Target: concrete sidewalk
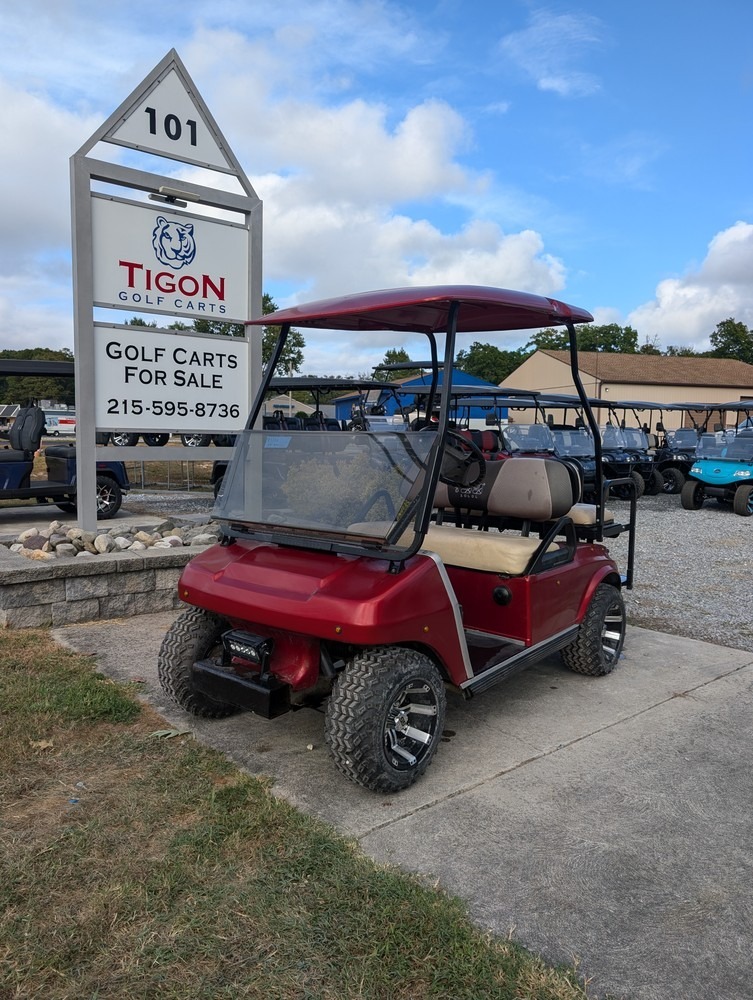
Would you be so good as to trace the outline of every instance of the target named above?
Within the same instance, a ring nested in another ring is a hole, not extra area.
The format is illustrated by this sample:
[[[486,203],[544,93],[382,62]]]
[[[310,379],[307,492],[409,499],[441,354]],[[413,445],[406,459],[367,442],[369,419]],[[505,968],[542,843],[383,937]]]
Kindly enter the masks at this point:
[[[123,681],[138,679],[145,698],[171,723],[224,752],[245,771],[273,776],[277,794],[357,840],[372,858],[437,878],[447,890],[467,900],[474,920],[502,937],[508,934],[553,962],[578,962],[594,996],[612,995],[639,1000],[750,1000],[753,971],[753,769],[753,654],[631,627],[619,668],[609,677],[593,679],[569,673],[556,656],[468,703],[450,697],[444,742],[427,774],[412,790],[386,798],[353,786],[335,770],[324,746],[322,713],[306,709],[271,722],[246,714],[219,721],[196,720],[165,701],[156,679],[156,656],[174,612],[132,619],[63,627],[52,632],[58,641],[94,656],[104,673]]]

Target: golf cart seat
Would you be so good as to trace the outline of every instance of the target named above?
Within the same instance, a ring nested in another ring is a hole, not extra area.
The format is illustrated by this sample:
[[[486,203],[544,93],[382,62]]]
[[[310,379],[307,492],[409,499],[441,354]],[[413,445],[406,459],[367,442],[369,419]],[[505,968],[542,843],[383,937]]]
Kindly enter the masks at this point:
[[[467,523],[471,528],[445,524],[438,518],[439,523],[430,526],[424,547],[438,553],[445,564],[509,575],[520,575],[569,561],[574,553],[576,538],[574,523],[568,515],[578,497],[574,480],[567,466],[559,460],[531,458],[511,458],[503,462],[487,464],[487,474],[482,482],[468,489],[440,483],[435,494],[435,506],[461,508],[476,512],[476,518]],[[565,543],[556,542],[555,537],[565,534]],[[539,534],[530,534],[533,525]]]
[[[33,404],[20,409],[7,434],[10,445],[10,450],[5,449],[3,461],[31,460],[41,444],[42,437],[46,429],[44,412],[38,407]]]
[[[1,448],[0,449],[0,463],[13,462],[28,461],[28,457],[26,452],[18,450],[6,446]]]
[[[459,436],[463,437],[477,446],[482,452],[486,459],[493,459],[497,458],[498,454],[502,449],[498,433],[492,429],[486,429],[482,430],[474,429],[464,429],[457,432]]]
[[[56,458],[75,459],[76,455],[76,450],[75,445],[70,444],[70,445],[63,444],[61,445],[56,445],[46,446],[44,453],[46,458]]]
[[[456,526],[521,530],[523,535],[528,535],[533,524],[538,531],[547,530],[553,521],[570,522],[580,540],[593,540],[598,516],[597,505],[580,502],[582,483],[571,464],[557,459],[521,457],[497,462],[487,462],[485,480],[470,489],[439,483],[435,492],[436,521],[440,525],[450,516]],[[605,508],[603,528],[615,525],[614,513]]]

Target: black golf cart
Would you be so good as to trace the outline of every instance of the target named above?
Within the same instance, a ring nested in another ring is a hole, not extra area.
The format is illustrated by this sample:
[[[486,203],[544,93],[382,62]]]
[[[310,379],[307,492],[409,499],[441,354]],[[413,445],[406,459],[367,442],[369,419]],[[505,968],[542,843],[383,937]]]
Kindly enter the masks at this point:
[[[9,430],[0,432],[0,438],[9,441],[5,447],[0,446],[0,500],[35,500],[40,504],[53,503],[68,514],[76,511],[77,476],[75,443],[49,445],[44,448],[46,479],[34,479],[34,459],[41,446],[46,427],[44,411],[30,400],[28,405],[21,408]],[[120,462],[104,461],[96,464],[97,516],[101,519],[111,519],[121,508],[123,493],[131,488],[125,465]],[[45,375],[73,377],[73,362],[1,359],[0,372],[4,375],[32,376]]]

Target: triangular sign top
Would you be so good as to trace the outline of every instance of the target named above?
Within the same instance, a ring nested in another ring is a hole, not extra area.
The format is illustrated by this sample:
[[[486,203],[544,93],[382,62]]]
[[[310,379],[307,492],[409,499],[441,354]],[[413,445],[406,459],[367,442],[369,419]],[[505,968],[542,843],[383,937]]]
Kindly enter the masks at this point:
[[[78,153],[85,154],[99,141],[111,142],[156,155],[233,174],[243,179],[243,172],[174,48],[166,56],[99,129]]]

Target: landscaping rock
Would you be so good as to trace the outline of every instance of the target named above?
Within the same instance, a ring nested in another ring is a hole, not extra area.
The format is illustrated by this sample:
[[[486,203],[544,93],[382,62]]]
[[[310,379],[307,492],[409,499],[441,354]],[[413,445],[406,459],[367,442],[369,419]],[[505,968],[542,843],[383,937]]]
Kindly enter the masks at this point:
[[[179,526],[169,519],[152,529],[134,531],[117,527],[91,532],[75,527],[67,528],[62,522],[54,521],[46,528],[31,528],[23,532],[13,541],[0,543],[0,550],[23,554],[26,558],[41,559],[92,557],[111,552],[141,552],[149,548],[178,549],[187,546],[211,545],[219,539],[219,525],[208,524]]]

